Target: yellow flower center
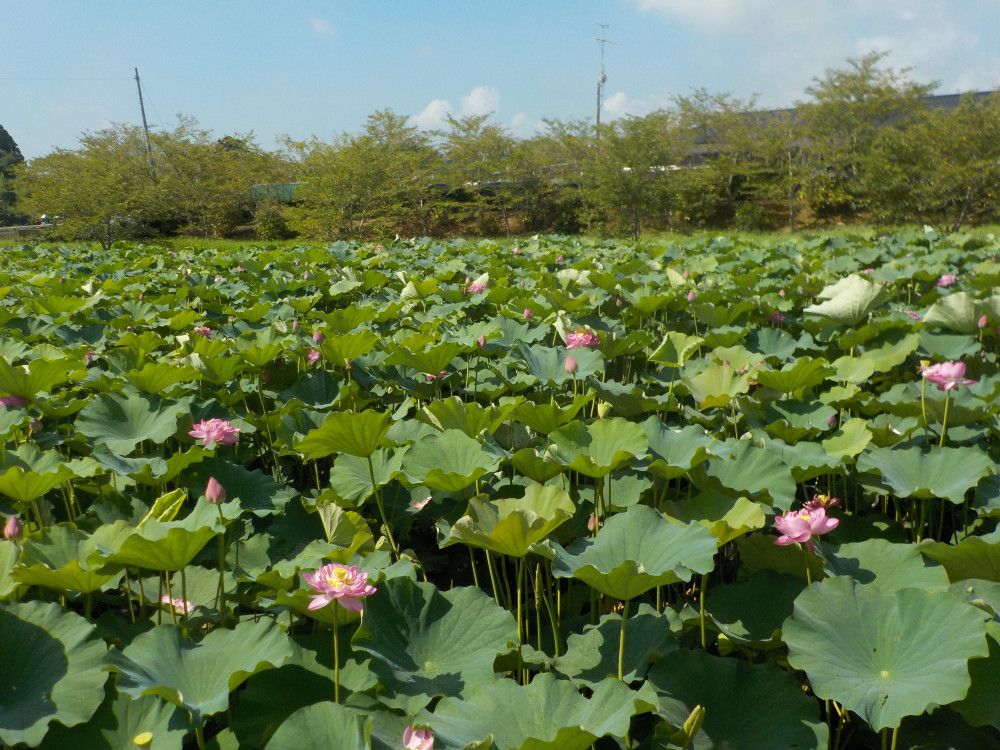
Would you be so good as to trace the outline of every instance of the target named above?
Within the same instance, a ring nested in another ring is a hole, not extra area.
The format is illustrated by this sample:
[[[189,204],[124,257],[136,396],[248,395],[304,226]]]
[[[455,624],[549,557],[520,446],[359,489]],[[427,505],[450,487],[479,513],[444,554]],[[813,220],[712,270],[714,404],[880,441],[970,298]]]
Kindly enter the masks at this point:
[[[327,576],[326,583],[337,590],[349,584],[350,580],[350,575],[346,568],[337,568],[331,575]]]

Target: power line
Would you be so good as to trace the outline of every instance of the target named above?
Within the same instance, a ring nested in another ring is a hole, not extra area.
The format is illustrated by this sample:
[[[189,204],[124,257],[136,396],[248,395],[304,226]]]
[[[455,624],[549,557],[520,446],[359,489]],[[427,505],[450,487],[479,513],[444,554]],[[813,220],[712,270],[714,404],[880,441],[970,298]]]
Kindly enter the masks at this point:
[[[37,77],[20,77],[0,76],[0,80],[7,81],[112,81],[133,80],[128,77]]]

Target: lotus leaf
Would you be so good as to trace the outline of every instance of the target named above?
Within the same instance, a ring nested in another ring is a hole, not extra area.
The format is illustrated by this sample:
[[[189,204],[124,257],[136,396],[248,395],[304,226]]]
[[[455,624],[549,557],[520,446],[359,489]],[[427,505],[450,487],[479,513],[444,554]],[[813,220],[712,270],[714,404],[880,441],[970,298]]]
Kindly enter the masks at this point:
[[[358,412],[332,412],[320,427],[312,430],[303,438],[295,443],[295,447],[308,459],[316,459],[336,453],[345,453],[364,458],[370,457],[382,443],[391,421],[391,414],[369,410]]]
[[[496,470],[499,462],[487,453],[479,441],[469,437],[462,431],[452,429],[423,438],[412,446],[403,458],[403,470],[410,484],[422,484],[434,489],[451,492],[459,491],[472,484],[484,474]]]
[[[648,450],[648,440],[641,426],[621,418],[601,419],[588,425],[577,420],[552,432],[549,437],[555,449],[554,459],[565,466],[591,477],[603,477],[622,467],[633,459],[645,457]]]

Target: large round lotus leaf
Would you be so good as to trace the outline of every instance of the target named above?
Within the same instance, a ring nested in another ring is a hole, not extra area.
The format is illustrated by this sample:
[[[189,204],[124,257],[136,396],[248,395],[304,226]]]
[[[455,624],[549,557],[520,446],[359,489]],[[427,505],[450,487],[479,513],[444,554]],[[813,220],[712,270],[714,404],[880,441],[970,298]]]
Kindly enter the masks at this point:
[[[517,629],[513,617],[478,588],[462,586],[442,593],[432,584],[398,578],[383,582],[377,594],[367,599],[364,618],[352,641],[354,648],[370,653],[375,661],[373,667],[386,691],[379,699],[392,707],[405,707],[409,714],[430,702],[433,696],[460,695],[477,683],[494,680],[493,663],[497,656],[508,652],[517,645]]]
[[[65,462],[62,455],[56,450],[42,451],[33,443],[25,443],[14,450],[4,451],[0,458],[0,493],[24,503],[30,502],[77,475],[72,465]]]
[[[450,492],[457,492],[469,486],[485,473],[495,471],[499,461],[487,452],[479,441],[469,437],[459,430],[447,430],[438,434],[421,439],[411,447],[404,457],[403,470],[409,482],[415,485],[423,484],[430,488]]]
[[[509,415],[518,422],[541,434],[548,434],[560,427],[569,423],[582,408],[594,399],[594,393],[589,393],[574,396],[573,403],[565,407],[560,407],[554,403],[540,403],[529,402],[518,404]]]
[[[697,349],[704,341],[702,337],[688,335],[677,331],[671,331],[666,333],[661,343],[650,355],[649,361],[673,367],[678,367],[682,366],[690,354]]]
[[[364,458],[368,457],[380,446],[391,423],[391,414],[368,410],[359,412],[332,412],[318,429],[310,430],[305,437],[295,443],[295,448],[301,452],[306,459],[316,459],[336,453],[345,453]]]
[[[74,428],[81,434],[92,439],[95,445],[103,445],[113,452],[122,455],[128,455],[140,441],[149,440],[156,444],[162,444],[177,431],[178,418],[189,412],[189,403],[164,400],[155,395],[141,394],[128,395],[113,392],[100,394],[79,412]]]
[[[987,655],[986,626],[982,611],[957,600],[946,591],[928,591],[910,588],[890,592],[866,586],[846,577],[836,577],[808,586],[796,601],[793,615],[784,624],[783,635],[789,650],[788,661],[793,668],[805,671],[817,696],[837,701],[857,714],[877,730],[898,726],[904,716],[920,714],[934,703],[945,704],[965,697],[970,684],[968,659]]]
[[[915,750],[996,750],[1000,737],[994,728],[970,726],[962,716],[954,710],[955,704],[934,709],[917,717],[907,717],[903,720],[898,736],[897,747]]]
[[[102,667],[106,647],[93,626],[80,616],[64,611],[55,603],[30,602],[0,605],[0,663],[4,672],[0,684],[0,740],[9,746],[23,742],[34,747],[44,738],[51,720],[56,719],[65,726],[73,726],[89,720],[98,708],[104,696],[103,687],[107,679]]]
[[[648,440],[641,426],[622,418],[600,419],[588,425],[577,420],[552,432],[549,437],[555,447],[554,459],[565,466],[591,477],[604,477],[636,458],[643,458],[648,453]]]
[[[576,508],[567,492],[557,487],[534,484],[528,486],[523,497],[489,501],[482,497],[470,499],[468,514],[458,519],[452,528],[448,539],[443,546],[462,543],[514,557],[521,557],[532,552],[551,558],[551,552],[540,545],[553,531],[573,516]]]
[[[593,539],[579,538],[565,549],[553,543],[556,555],[552,568],[555,577],[576,577],[602,593],[620,600],[628,600],[658,586],[689,580],[694,573],[705,574],[713,570],[717,541],[710,531],[696,522],[684,526],[673,523],[648,506],[636,505],[608,520]]]
[[[978,321],[985,309],[968,292],[962,291],[945,296],[939,299],[923,314],[922,318],[925,326],[932,328],[943,328],[957,333],[968,334],[977,334],[979,330]]]
[[[670,428],[654,416],[647,419],[640,425],[648,438],[651,460],[648,471],[661,478],[667,480],[682,476],[693,467],[706,461],[713,456],[712,446],[720,443],[699,426],[691,425],[678,429]]]
[[[969,667],[971,685],[965,697],[952,706],[973,726],[988,725],[1000,729],[1000,626],[993,622],[988,625],[988,636],[987,640],[989,651],[987,658],[970,660]]]
[[[335,367],[339,368],[344,367],[358,358],[372,351],[379,341],[379,337],[369,330],[362,330],[353,333],[329,337],[319,346],[325,360],[329,362]]]
[[[0,599],[4,599],[10,596],[18,587],[18,582],[11,576],[11,572],[18,558],[19,554],[18,545],[13,542],[6,540],[0,540]]]
[[[518,350],[530,373],[546,386],[557,386],[574,379],[581,379],[604,371],[604,359],[599,350],[582,349],[570,351],[562,348],[557,349],[543,346],[528,346],[520,344]],[[575,374],[568,373],[566,369],[566,361],[571,355],[576,362],[578,368]]]
[[[206,717],[226,709],[229,704],[229,695],[248,677],[262,670],[281,666],[293,654],[289,639],[272,619],[241,622],[232,630],[219,629],[210,632],[199,644],[184,640],[178,628],[172,625],[162,625],[138,636],[121,652],[111,651],[105,661],[118,675],[118,690],[135,698],[147,695],[156,695],[188,711],[195,724],[202,724]]]
[[[148,696],[133,700],[125,695],[118,695],[113,687],[108,687],[107,697],[97,712],[87,723],[71,728],[66,728],[56,722],[40,746],[40,750],[66,750],[70,748],[85,748],[89,750],[131,750],[137,747],[133,740],[139,735],[147,732],[153,735],[149,750],[181,750],[185,736],[189,730],[188,718],[181,710],[155,696]]]
[[[895,544],[883,539],[870,539],[862,542],[843,544],[826,557],[826,572],[832,576],[848,576],[870,588],[876,588],[888,592],[909,587],[925,589],[948,589],[949,579],[944,567],[926,562],[916,547],[909,544]]]
[[[817,296],[819,303],[805,307],[803,313],[824,317],[828,322],[845,326],[855,326],[867,317],[868,313],[880,306],[888,296],[881,285],[872,283],[858,275],[852,274],[823,289]]]
[[[582,696],[572,682],[559,679],[551,673],[541,673],[525,686],[519,686],[511,679],[490,680],[471,687],[465,698],[444,698],[436,706],[433,714],[423,711],[417,716],[419,723],[428,725],[446,749],[465,747],[469,743],[481,741],[491,734],[496,750],[586,750],[601,736],[623,737],[629,729],[631,717],[655,710],[658,702],[652,689],[645,682],[639,691],[634,691],[613,677],[598,684],[589,699]]]
[[[881,480],[899,497],[914,497],[922,499],[945,498],[956,504],[962,503],[968,490],[975,487],[980,480],[993,472],[995,463],[982,449],[969,446],[955,448],[932,446],[926,452],[918,446],[909,447],[879,448],[866,451],[856,458],[858,471],[875,471],[881,476]]]
[[[716,406],[726,406],[737,396],[747,392],[749,387],[747,374],[740,374],[729,364],[713,364],[691,377],[686,377],[681,380],[691,395],[698,403],[701,409]]]
[[[436,374],[446,369],[455,358],[466,351],[466,347],[455,342],[444,342],[428,347],[422,351],[412,351],[404,346],[392,352],[385,360],[386,365],[403,365],[414,369],[422,373]]]
[[[840,428],[827,439],[822,441],[822,446],[825,453],[832,458],[852,457],[856,456],[864,450],[871,441],[873,436],[867,425],[867,421],[859,418],[852,418],[843,423]]]
[[[498,419],[493,408],[485,408],[476,403],[467,403],[457,396],[446,399],[430,403],[419,412],[416,418],[442,431],[449,429],[458,429],[470,437],[476,438],[485,431],[492,433],[503,420],[507,412],[513,409],[514,404],[507,404]]]
[[[193,512],[183,520],[164,523],[149,519],[134,533],[118,541],[117,546],[101,550],[107,563],[164,571],[177,571],[187,566],[209,541],[222,532],[216,508],[208,503],[199,503]]]
[[[756,379],[759,384],[782,393],[792,393],[814,387],[818,385],[833,375],[835,371],[828,361],[822,358],[814,359],[805,357],[783,366],[781,370],[759,370],[756,374]]]
[[[50,391],[54,386],[65,384],[83,378],[84,374],[80,361],[68,358],[56,359],[41,358],[32,360],[27,367],[13,366],[0,356],[0,391],[19,396],[27,400],[33,399],[37,394]]]
[[[806,565],[808,564],[810,577],[813,582],[824,578],[823,559],[819,556],[810,554],[804,557],[802,551],[795,545],[776,545],[774,536],[761,534],[743,536],[736,539],[736,543],[744,569],[749,575],[764,569],[806,580]]]
[[[563,467],[554,461],[545,459],[545,455],[533,448],[524,448],[517,451],[511,459],[511,464],[518,473],[536,482],[544,483],[563,472]],[[555,452],[551,448],[546,453],[551,457]]]
[[[569,635],[566,644],[566,652],[554,661],[554,670],[575,682],[593,688],[608,677],[616,677],[618,668],[618,652],[621,630],[621,615],[609,614],[601,617],[598,625],[587,625],[582,633]],[[623,666],[623,680],[628,683],[643,679],[650,665],[677,648],[676,639],[672,632],[671,615],[660,613],[644,602],[628,620]]]
[[[367,750],[370,746],[371,720],[333,702],[324,702],[302,708],[293,713],[278,729],[266,746],[268,750],[303,750],[307,748],[335,748],[339,750]]]
[[[1000,581],[1000,542],[990,542],[979,536],[970,536],[962,540],[956,545],[928,540],[920,544],[918,549],[927,558],[941,564],[947,572],[950,581],[959,581],[967,579],[980,579],[992,581]]]
[[[750,644],[755,648],[775,647],[780,644],[780,638],[775,638],[785,620],[793,612],[793,602],[804,587],[804,580],[765,569],[750,576],[746,581],[709,588],[705,604],[706,610],[718,629],[734,642]]]
[[[342,453],[336,459],[330,473],[330,486],[340,500],[356,506],[372,495],[375,489],[372,482],[373,476],[376,488],[385,486],[401,472],[403,456],[408,448],[404,446],[391,452],[379,448],[372,454],[370,467],[368,459]]]
[[[736,659],[713,656],[704,651],[679,650],[667,655],[651,668],[647,679],[661,698],[660,712],[674,727],[680,728],[696,706],[705,708],[704,723],[692,743],[693,750],[724,748],[728,750],[773,750],[777,748],[826,749],[828,740],[828,726],[820,720],[818,703],[804,694],[797,680],[773,664],[752,664]]]
[[[184,484],[190,488],[192,497],[196,498],[203,494],[209,478],[214,477],[224,488],[229,502],[237,502],[240,509],[252,512],[256,516],[260,517],[278,513],[296,493],[290,486],[274,481],[271,476],[258,469],[251,470],[241,465],[215,457],[194,465],[184,476]]]
[[[91,536],[78,529],[74,524],[65,523],[49,527],[26,538],[17,567],[12,572],[12,577],[21,583],[83,593],[90,593],[100,589],[107,583],[121,574],[119,569],[100,570],[102,563],[92,565],[87,562],[99,545],[112,545],[133,533],[132,529],[125,524],[105,524]]]
[[[685,523],[696,521],[711,531],[716,537],[720,546],[751,531],[763,528],[766,522],[766,518],[762,505],[744,497],[734,498],[732,496],[710,491],[699,493],[689,501],[667,501],[661,504],[661,510],[669,517]]]
[[[784,511],[790,508],[795,499],[796,486],[789,467],[777,454],[765,448],[760,448],[745,439],[736,442],[732,455],[727,460],[713,460],[708,463],[704,473],[729,490],[750,495],[752,499],[766,502],[770,500],[773,506]]]

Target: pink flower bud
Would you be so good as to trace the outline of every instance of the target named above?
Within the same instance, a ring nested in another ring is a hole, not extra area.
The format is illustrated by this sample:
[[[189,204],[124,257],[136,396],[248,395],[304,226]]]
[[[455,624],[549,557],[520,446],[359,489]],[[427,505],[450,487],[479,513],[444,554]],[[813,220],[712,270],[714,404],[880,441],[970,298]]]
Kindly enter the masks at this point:
[[[293,331],[299,331],[301,326],[298,320],[294,318],[292,325]]]
[[[213,504],[218,504],[226,500],[226,493],[223,487],[214,477],[210,477],[205,490],[205,497],[207,501]]]
[[[11,516],[8,519],[3,529],[4,538],[10,541],[19,541],[23,536],[24,531],[22,525],[16,516]]]
[[[532,320],[534,316],[533,311],[529,308],[525,308],[523,315],[524,320]]]
[[[477,340],[477,344],[480,349],[485,348],[487,339],[486,339],[485,335],[481,335]]]
[[[574,357],[571,355],[566,358],[564,365],[565,372],[569,374],[575,374],[578,370],[578,364]]]
[[[984,314],[978,319],[977,324],[980,329],[984,329],[987,327],[989,320],[987,315]]]
[[[312,337],[314,343],[319,344],[325,340],[325,336],[318,330],[313,332]]]
[[[687,297],[687,301],[692,302],[696,299],[696,294],[695,290],[692,290],[688,292]]]
[[[596,514],[591,514],[588,520],[587,527],[589,531],[593,532],[596,528]]]

